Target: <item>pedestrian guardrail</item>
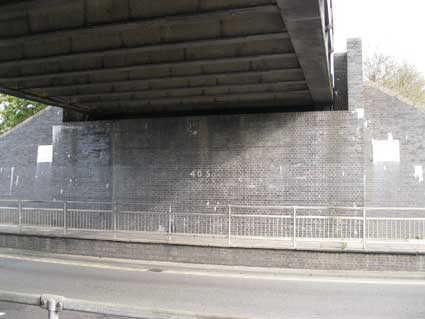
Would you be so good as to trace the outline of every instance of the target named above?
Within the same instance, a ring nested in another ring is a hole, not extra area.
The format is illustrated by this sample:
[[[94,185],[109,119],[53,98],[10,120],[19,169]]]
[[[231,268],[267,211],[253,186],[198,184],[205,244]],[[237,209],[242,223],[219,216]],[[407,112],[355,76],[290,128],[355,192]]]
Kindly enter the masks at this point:
[[[335,207],[313,206],[270,206],[224,205],[197,207],[148,205],[143,203],[33,201],[29,200],[8,200],[0,202],[0,227],[12,229],[17,232],[41,230],[55,232],[64,236],[71,234],[75,237],[84,234],[85,237],[98,234],[115,238],[136,238],[141,235],[145,239],[164,240],[168,242],[181,242],[186,240],[192,244],[198,241],[203,243],[247,247],[260,243],[264,247],[275,247],[278,242],[286,243],[289,248],[297,248],[298,243],[311,242],[339,242],[347,245],[353,243],[365,249],[369,243],[378,243],[425,244],[425,208],[393,207]]]
[[[48,319],[59,319],[61,314],[66,311],[95,314],[97,315],[114,316],[124,318],[151,319],[229,319],[229,316],[224,316],[212,314],[201,314],[189,312],[181,312],[166,310],[159,310],[143,308],[132,306],[109,303],[104,303],[82,300],[66,298],[66,297],[48,294],[39,295],[4,291],[0,291],[0,301],[38,307],[47,310]],[[231,318],[237,319],[235,316]]]

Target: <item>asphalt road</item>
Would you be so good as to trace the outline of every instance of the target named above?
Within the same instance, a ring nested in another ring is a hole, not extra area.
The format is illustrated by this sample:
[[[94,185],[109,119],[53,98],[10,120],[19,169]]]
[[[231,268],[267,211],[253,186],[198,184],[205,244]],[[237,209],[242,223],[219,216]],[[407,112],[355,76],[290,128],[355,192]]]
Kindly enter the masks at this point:
[[[192,270],[161,272],[144,269],[124,269],[103,263],[89,266],[66,259],[59,263],[41,260],[8,258],[0,257],[0,289],[4,290],[37,294],[46,293],[63,295],[69,298],[134,305],[142,307],[221,314],[231,317],[258,318],[338,318],[351,319],[357,318],[389,319],[398,318],[421,319],[425,318],[425,281],[412,280],[394,281],[390,279],[373,280],[369,279],[329,278],[297,278],[279,275],[274,277],[246,275],[237,271],[231,275],[217,272],[213,274]],[[0,303],[0,319],[47,319],[46,313],[39,309],[25,306]],[[92,316],[70,313],[66,313],[61,318],[69,319],[96,318]]]

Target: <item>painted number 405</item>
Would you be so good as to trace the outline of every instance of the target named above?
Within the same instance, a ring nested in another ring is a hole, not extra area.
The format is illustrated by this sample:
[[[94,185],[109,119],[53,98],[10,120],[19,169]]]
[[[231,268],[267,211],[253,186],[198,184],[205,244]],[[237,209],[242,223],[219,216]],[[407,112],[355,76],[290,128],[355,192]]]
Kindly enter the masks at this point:
[[[209,170],[195,170],[190,173],[190,175],[191,177],[196,178],[208,178],[212,175],[211,174]]]

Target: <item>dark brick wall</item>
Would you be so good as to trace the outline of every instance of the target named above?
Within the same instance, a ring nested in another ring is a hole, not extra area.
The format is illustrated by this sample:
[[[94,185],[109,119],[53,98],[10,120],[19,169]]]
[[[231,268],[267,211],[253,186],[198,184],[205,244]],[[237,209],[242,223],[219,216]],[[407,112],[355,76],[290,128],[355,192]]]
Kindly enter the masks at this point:
[[[52,125],[60,121],[59,114],[52,109],[29,122],[24,128],[17,129],[18,135],[5,137],[2,143],[18,144],[29,149],[1,155],[3,161],[8,167],[15,157],[22,161],[19,165],[19,176],[26,169],[28,177],[19,180],[23,187],[14,189],[11,197],[39,199],[92,200],[101,201],[133,201],[157,204],[191,205],[202,206],[233,203],[237,204],[282,205],[286,204],[311,205],[339,204],[348,205],[363,205],[363,169],[362,122],[357,119],[356,115],[348,112],[320,112],[187,117],[129,120],[113,122],[70,123],[53,127],[54,145],[53,165],[47,164],[43,171],[48,177],[41,186],[37,181],[37,145],[52,143]],[[6,178],[3,187],[9,186]]]
[[[128,202],[163,203],[176,205],[241,204],[275,205],[292,204],[323,205],[327,204],[362,205],[363,198],[362,187],[363,173],[362,122],[357,120],[356,115],[348,112],[311,112],[307,113],[293,113],[147,119],[77,124],[68,124],[55,129],[54,185],[57,192],[53,195],[57,199],[113,200]]]
[[[52,199],[87,201],[93,200],[100,201],[111,201],[113,186],[112,137],[111,133],[112,127],[112,123],[106,122],[83,122],[57,126],[53,127],[54,141],[53,172],[52,189],[51,195]]]

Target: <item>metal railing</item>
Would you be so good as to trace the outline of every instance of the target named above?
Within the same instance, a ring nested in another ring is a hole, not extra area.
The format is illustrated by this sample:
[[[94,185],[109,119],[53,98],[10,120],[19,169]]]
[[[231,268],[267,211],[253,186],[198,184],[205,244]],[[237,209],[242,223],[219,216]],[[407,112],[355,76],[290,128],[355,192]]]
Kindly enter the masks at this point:
[[[0,289],[0,301],[38,307],[46,310],[48,315],[48,319],[59,319],[61,313],[65,311],[85,313],[109,316],[114,316],[124,318],[153,319],[170,319],[174,318],[185,319],[228,319],[228,316],[224,316],[212,314],[203,314],[188,312],[181,312],[166,310],[156,310],[116,304],[95,302],[75,299],[66,298],[62,296],[51,295],[47,294],[43,295],[39,295],[1,291]]]
[[[347,244],[355,244],[364,249],[371,243],[380,243],[425,244],[425,208],[375,207],[333,207],[311,206],[259,206],[237,205],[197,207],[151,205],[136,203],[78,202],[8,200],[0,202],[0,226],[19,232],[36,230],[58,232],[64,235],[98,234],[122,238],[142,236],[146,239],[153,238],[170,242],[187,240],[204,243],[237,246],[250,246],[260,244],[266,247],[275,247],[278,242],[286,243],[289,248],[297,248],[298,243],[313,242],[339,242]]]

